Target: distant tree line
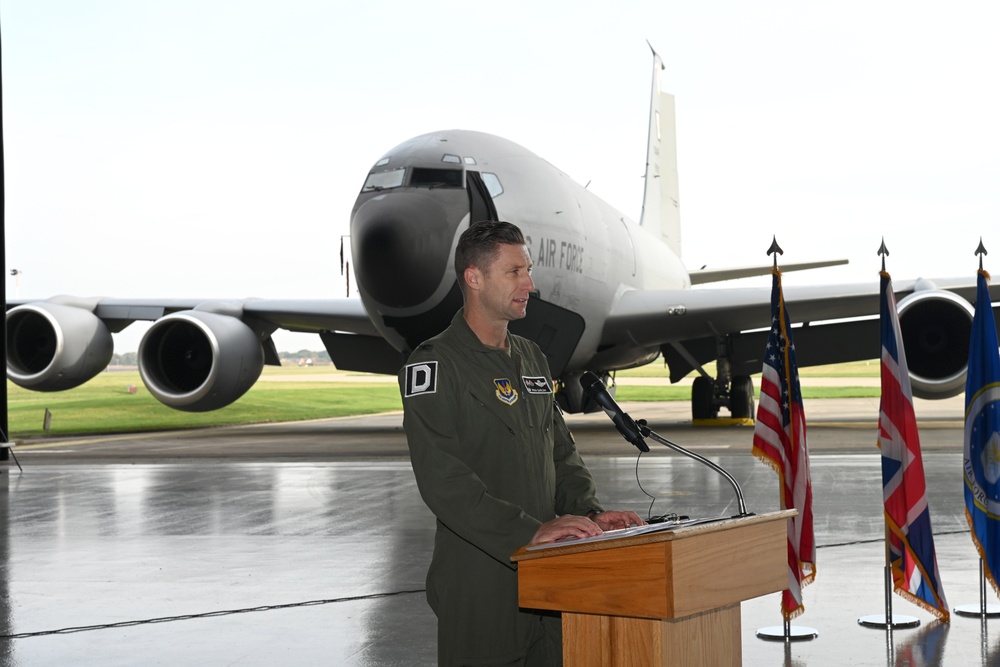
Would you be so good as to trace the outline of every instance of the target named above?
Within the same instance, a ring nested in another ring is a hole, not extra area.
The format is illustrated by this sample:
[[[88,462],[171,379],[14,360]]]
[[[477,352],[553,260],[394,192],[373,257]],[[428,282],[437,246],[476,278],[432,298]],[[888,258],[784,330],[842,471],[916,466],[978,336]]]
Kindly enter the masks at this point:
[[[115,366],[137,366],[137,352],[128,352],[120,354],[117,353],[113,354],[110,365]]]
[[[285,351],[279,352],[279,357],[283,363],[288,363],[296,366],[300,360],[310,360],[316,364],[329,364],[331,361],[328,353],[325,349],[320,351],[312,351],[303,349],[296,352],[291,352]],[[128,352],[124,353],[114,353],[110,365],[115,366],[137,366],[137,352]]]
[[[279,352],[279,357],[283,362],[288,361],[296,363],[301,359],[310,359],[315,363],[325,364],[332,363],[329,354],[325,349],[320,351],[312,351],[303,349],[296,352],[289,352],[285,351]]]

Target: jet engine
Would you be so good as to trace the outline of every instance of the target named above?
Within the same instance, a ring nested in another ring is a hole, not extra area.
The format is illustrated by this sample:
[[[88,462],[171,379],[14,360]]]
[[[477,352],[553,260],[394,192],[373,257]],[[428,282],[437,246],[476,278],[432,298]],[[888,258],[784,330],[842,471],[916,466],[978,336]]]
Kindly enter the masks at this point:
[[[36,391],[61,391],[79,386],[107,368],[113,354],[113,342],[110,332],[102,321],[90,311],[83,308],[48,302],[21,304],[6,313],[7,375],[17,386]]]
[[[158,400],[171,408],[192,412],[210,411],[230,404],[242,396],[259,378],[264,364],[263,348],[256,334],[238,318],[206,311],[189,310],[178,312],[162,317],[153,324],[140,341],[138,356],[139,372],[148,390]]]
[[[965,386],[971,328],[974,310],[969,302],[947,290],[918,290],[901,299],[898,305],[898,312],[913,396],[925,399],[941,399],[955,396],[964,391]]]

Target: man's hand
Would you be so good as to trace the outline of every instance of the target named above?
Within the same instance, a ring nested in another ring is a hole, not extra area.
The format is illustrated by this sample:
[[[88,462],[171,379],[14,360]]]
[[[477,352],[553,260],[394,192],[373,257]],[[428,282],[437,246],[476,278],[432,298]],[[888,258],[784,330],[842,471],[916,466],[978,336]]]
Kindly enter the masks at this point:
[[[586,517],[574,515],[563,515],[540,525],[530,543],[531,545],[549,543],[566,537],[583,538],[599,536],[603,531],[599,524]]]
[[[638,526],[647,524],[634,511],[606,511],[591,516],[591,520],[599,526],[603,531]]]

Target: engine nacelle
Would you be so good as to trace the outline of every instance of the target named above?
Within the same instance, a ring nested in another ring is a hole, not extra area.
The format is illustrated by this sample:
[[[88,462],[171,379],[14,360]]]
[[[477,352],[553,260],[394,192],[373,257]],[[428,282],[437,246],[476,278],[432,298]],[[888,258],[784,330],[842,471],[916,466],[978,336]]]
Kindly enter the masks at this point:
[[[898,303],[898,312],[913,396],[926,399],[941,399],[955,396],[963,392],[965,388],[971,331],[974,309],[966,300],[950,292],[934,290],[912,292]]]
[[[263,369],[264,359],[263,347],[254,332],[236,317],[203,311],[191,310],[171,314],[157,320],[144,335],[139,345],[138,360],[140,374],[147,388],[155,398],[169,407],[190,412],[210,411],[230,404],[242,396],[258,379]]]
[[[72,306],[46,302],[36,302],[15,307],[6,313],[7,375],[17,386],[36,391],[61,391],[79,386],[107,368],[113,356],[113,339],[105,324],[89,310]]]

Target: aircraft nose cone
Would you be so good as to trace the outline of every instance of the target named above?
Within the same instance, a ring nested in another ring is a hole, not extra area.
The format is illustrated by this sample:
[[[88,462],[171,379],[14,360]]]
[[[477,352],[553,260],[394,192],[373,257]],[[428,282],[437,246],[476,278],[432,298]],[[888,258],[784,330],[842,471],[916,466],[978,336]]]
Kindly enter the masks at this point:
[[[359,287],[381,305],[394,308],[405,308],[423,304],[435,293],[445,275],[456,227],[469,209],[464,191],[459,190],[457,198],[442,190],[385,193],[374,196],[356,208],[352,221],[352,248]]]

